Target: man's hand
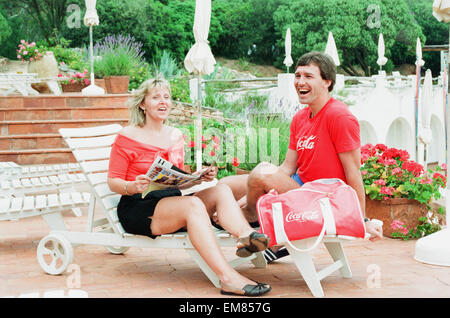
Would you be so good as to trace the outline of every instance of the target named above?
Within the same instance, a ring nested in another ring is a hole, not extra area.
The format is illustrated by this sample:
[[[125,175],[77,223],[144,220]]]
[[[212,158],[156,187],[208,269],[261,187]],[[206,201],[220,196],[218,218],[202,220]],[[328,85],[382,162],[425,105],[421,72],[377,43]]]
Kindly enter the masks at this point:
[[[368,239],[372,242],[383,238],[383,231],[382,227],[379,223],[372,221],[367,221],[366,223],[365,221],[366,231],[367,233],[371,234],[371,237]]]

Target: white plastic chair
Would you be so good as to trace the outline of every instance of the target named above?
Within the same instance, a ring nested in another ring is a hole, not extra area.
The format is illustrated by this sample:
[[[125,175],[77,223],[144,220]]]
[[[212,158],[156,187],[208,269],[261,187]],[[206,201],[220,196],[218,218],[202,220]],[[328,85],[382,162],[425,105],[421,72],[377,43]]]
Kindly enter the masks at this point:
[[[73,259],[73,246],[82,244],[91,245],[103,245],[110,252],[114,254],[121,254],[127,251],[130,247],[163,248],[180,248],[185,250],[194,260],[200,268],[216,287],[220,287],[218,278],[200,256],[192,245],[186,232],[180,232],[160,236],[155,239],[143,236],[126,233],[118,220],[116,208],[121,196],[111,191],[107,184],[107,172],[111,145],[122,126],[115,124],[103,126],[86,128],[72,128],[60,129],[59,131],[73,153],[87,179],[92,191],[91,200],[88,215],[86,232],[58,231],[52,231],[40,241],[37,251],[38,262],[45,272],[56,276],[64,272]],[[261,253],[256,253],[249,257],[237,259],[231,262],[231,266],[237,266],[245,262],[252,261],[256,267],[266,267],[266,261]],[[235,247],[237,240],[227,232],[215,230],[217,240],[220,246],[226,246]],[[104,217],[95,219],[95,210],[96,204],[103,213]]]

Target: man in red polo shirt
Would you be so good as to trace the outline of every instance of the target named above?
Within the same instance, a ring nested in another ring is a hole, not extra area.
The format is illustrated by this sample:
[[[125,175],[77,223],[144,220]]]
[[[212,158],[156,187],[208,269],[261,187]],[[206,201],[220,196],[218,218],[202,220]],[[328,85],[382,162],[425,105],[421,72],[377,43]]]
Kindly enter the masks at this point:
[[[360,169],[360,132],[358,120],[348,109],[347,105],[331,97],[330,93],[335,83],[336,75],[336,68],[332,60],[329,56],[319,52],[311,52],[302,56],[297,63],[295,73],[294,85],[299,97],[301,104],[309,106],[302,109],[295,114],[291,123],[289,148],[286,154],[284,162],[278,167],[269,163],[261,163],[247,176],[236,176],[224,178],[219,182],[228,184],[232,188],[236,199],[244,206],[243,211],[247,219],[251,222],[257,220],[256,205],[258,198],[273,189],[281,193],[300,187],[303,183],[323,178],[340,178],[356,191],[364,215],[365,213],[365,194]],[[382,237],[382,227],[366,218],[365,219],[367,232],[373,235],[371,241]],[[284,255],[277,255],[276,251],[272,250],[273,254],[267,257],[269,262]],[[267,254],[271,254],[271,250],[267,250]]]

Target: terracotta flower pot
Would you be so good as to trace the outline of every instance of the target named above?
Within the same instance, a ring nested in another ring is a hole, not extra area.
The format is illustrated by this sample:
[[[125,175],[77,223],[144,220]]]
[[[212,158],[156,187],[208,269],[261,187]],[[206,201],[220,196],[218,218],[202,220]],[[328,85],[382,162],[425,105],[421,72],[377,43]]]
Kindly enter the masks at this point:
[[[95,85],[104,89],[105,93],[107,93],[107,89],[105,79],[95,79]]]
[[[83,83],[77,83],[79,82],[75,83],[61,84],[62,90],[64,92],[81,92],[84,87],[88,86]]]
[[[418,217],[426,217],[428,210],[425,204],[422,204],[415,200],[411,200],[404,198],[396,198],[385,200],[372,200],[366,195],[366,217],[377,219],[383,221],[383,235],[392,238],[392,233],[399,230],[393,230],[391,226],[393,220],[398,220],[404,223],[408,230],[413,229],[419,224]]]
[[[123,94],[128,92],[129,81],[130,77],[128,76],[107,76],[109,77],[105,77],[105,81],[107,92],[107,93],[112,94]]]

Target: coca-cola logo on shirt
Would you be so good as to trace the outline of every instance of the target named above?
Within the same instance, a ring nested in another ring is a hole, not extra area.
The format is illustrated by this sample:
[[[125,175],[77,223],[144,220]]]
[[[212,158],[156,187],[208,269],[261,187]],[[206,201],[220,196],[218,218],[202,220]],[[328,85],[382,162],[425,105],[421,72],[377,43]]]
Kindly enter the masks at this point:
[[[310,136],[303,136],[298,139],[297,146],[297,151],[301,150],[305,150],[307,149],[309,150],[314,148],[314,147],[316,136],[312,135]]]
[[[299,222],[303,222],[315,220],[319,218],[319,214],[318,211],[291,211],[287,214],[285,219],[287,223],[296,221]]]

